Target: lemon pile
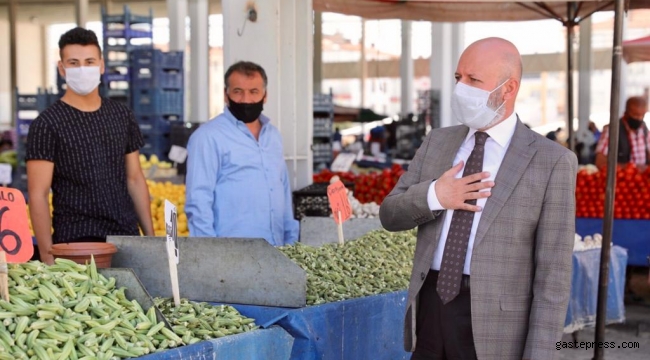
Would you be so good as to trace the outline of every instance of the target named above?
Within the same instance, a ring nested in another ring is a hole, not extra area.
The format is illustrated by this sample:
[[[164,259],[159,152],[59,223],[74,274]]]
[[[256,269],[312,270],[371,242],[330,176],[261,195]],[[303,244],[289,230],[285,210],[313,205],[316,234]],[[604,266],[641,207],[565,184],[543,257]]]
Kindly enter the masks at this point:
[[[177,230],[178,236],[188,236],[189,232],[187,222],[187,217],[184,211],[185,201],[185,185],[179,184],[174,184],[168,181],[164,182],[158,182],[147,180],[151,201],[150,206],[154,230],[156,236],[166,236],[164,212],[165,208],[165,200],[168,200],[177,207]]]
[[[149,190],[151,202],[150,207],[154,229],[155,236],[166,236],[164,215],[165,205],[165,198],[177,207],[177,230],[178,236],[189,236],[187,217],[184,211],[185,199],[185,185],[179,184],[174,184],[170,182],[158,182],[147,180],[147,185]],[[49,198],[50,210],[52,214],[52,195],[50,194]],[[30,230],[32,234],[34,234],[30,217],[28,217]]]

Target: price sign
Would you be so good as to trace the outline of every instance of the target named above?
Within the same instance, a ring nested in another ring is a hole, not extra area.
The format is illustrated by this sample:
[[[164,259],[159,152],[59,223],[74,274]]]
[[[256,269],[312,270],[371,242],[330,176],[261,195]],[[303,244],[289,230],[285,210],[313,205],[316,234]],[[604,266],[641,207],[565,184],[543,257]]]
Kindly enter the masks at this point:
[[[334,172],[345,172],[349,171],[353,163],[357,159],[357,155],[350,153],[341,153],[336,157],[331,166],[331,170]]]
[[[350,204],[347,193],[347,190],[344,185],[341,181],[336,181],[328,186],[327,191],[328,198],[332,212],[334,216],[334,219],[337,224],[341,224],[350,218],[352,213],[351,205]]]
[[[0,164],[0,184],[11,184],[13,179],[12,178],[12,166],[8,164]]]
[[[18,190],[10,188],[0,188],[0,251],[6,252],[7,262],[12,263],[21,263],[30,260],[34,252],[34,250],[31,233],[29,229],[26,203],[23,194]]]
[[[188,153],[186,148],[181,147],[176,145],[172,145],[169,153],[168,156],[171,161],[182,164],[186,161]]]
[[[166,244],[170,274],[173,298],[176,307],[180,307],[180,297],[177,267],[179,260],[179,252],[177,246],[177,211],[175,205],[165,199],[165,213],[166,231],[167,239]]]
[[[166,232],[168,248],[168,251],[171,251],[170,256],[173,256],[177,265],[179,262],[179,257],[177,245],[177,211],[176,207],[172,203],[165,199],[165,214]]]

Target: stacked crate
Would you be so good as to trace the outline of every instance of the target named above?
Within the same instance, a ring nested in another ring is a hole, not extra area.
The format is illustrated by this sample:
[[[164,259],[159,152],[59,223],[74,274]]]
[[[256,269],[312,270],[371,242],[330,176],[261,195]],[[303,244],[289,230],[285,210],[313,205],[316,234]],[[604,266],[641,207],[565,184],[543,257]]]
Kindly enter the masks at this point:
[[[132,78],[131,82],[132,88],[133,110],[146,144],[140,151],[147,156],[155,155],[162,160],[167,160],[171,144],[170,134],[173,126],[183,124],[184,104],[184,96],[183,51],[163,52],[156,49],[140,49],[132,52],[131,56],[132,70]]]
[[[332,146],[331,139],[333,131],[334,110],[333,95],[331,89],[329,94],[313,94],[313,142],[312,144],[314,169],[317,171],[330,166],[332,161]]]
[[[50,106],[58,97],[54,94],[39,88],[36,94],[20,94],[16,88],[16,137],[17,141],[15,145],[17,152],[17,157],[18,163],[12,174],[13,178],[12,187],[16,188],[26,193],[27,189],[25,160],[27,139],[29,128],[31,124],[38,116],[42,112]]]
[[[130,84],[132,82],[130,56],[131,52],[138,49],[151,49],[153,45],[152,35],[153,31],[153,16],[151,10],[149,16],[141,16],[132,14],[129,7],[125,5],[123,14],[117,15],[108,15],[102,7],[103,39],[103,47],[105,66],[105,71],[102,79],[104,90],[104,96],[120,102],[130,107],[132,103]]]

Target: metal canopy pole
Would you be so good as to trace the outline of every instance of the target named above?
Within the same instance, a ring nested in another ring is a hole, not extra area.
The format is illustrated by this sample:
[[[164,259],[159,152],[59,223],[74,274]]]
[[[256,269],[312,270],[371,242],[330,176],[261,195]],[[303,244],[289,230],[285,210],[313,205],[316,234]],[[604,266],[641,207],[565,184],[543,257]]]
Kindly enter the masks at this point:
[[[605,211],[603,221],[603,237],[601,253],[597,310],[595,344],[603,343],[605,334],[606,311],[609,276],[609,265],[613,225],[613,213],[615,194],[617,160],[619,140],[619,120],[618,115],[621,72],[622,44],[622,39],[624,8],[624,0],[615,0],[615,7],[614,40],[613,39],[611,93],[608,158],[605,203]],[[604,349],[595,345],[594,360],[603,360]]]
[[[17,34],[16,28],[17,14],[17,0],[9,0],[9,20],[10,54],[10,72],[11,94],[11,124],[12,128],[16,128],[18,110],[17,105],[17,94],[18,89],[17,80],[17,50],[16,46]]]
[[[574,1],[567,3],[567,19],[566,23],[567,35],[567,111],[568,146],[571,151],[575,151],[575,138],[573,125],[574,113],[574,91],[573,78],[574,60],[573,45],[576,20],[575,5]]]

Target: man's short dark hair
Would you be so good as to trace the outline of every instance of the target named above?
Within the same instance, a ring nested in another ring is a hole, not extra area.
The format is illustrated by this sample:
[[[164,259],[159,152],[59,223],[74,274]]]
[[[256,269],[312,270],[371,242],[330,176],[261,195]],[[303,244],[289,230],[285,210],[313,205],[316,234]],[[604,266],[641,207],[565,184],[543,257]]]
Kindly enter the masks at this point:
[[[96,46],[99,52],[101,58],[101,50],[96,34],[91,30],[86,29],[79,27],[77,27],[68,31],[61,36],[58,45],[59,45],[60,55],[62,58],[62,52],[66,45],[80,45],[85,46],[92,45]]]
[[[268,82],[267,76],[265,70],[259,65],[255,63],[248,61],[239,61],[229,67],[225,74],[224,79],[225,88],[228,89],[229,85],[229,78],[233,72],[237,72],[246,76],[250,77],[257,73],[262,77],[264,84],[264,88],[266,89]]]

